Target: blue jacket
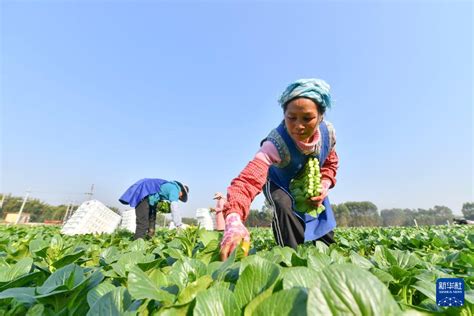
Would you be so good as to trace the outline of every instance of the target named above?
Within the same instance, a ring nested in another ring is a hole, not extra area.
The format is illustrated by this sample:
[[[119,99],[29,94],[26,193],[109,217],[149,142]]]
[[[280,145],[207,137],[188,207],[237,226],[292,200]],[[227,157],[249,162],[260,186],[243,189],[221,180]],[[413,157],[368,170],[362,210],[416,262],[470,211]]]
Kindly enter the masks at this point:
[[[174,181],[170,181],[172,182],[167,182],[161,185],[159,192],[149,195],[149,203],[151,206],[155,206],[159,201],[165,200],[171,202],[177,202],[179,199],[179,195],[181,191],[181,190],[180,186]]]
[[[278,150],[281,160],[280,165],[272,165],[269,170],[268,179],[285,191],[291,197],[293,212],[305,222],[305,241],[309,241],[318,239],[334,229],[336,226],[335,218],[328,197],[324,199],[323,203],[325,210],[316,218],[304,213],[302,213],[295,209],[295,202],[290,193],[289,186],[291,181],[305,165],[310,155],[305,155],[300,151],[295,143],[288,133],[283,121],[275,130],[273,130],[265,140],[271,141]],[[319,154],[313,154],[319,161],[321,168],[329,154],[330,142],[328,129],[324,120],[319,126],[322,139],[322,146]]]
[[[129,205],[134,208],[146,197],[151,194],[159,193],[162,185],[168,182],[168,181],[161,179],[152,179],[146,178],[138,181],[128,188],[119,199],[122,204]]]

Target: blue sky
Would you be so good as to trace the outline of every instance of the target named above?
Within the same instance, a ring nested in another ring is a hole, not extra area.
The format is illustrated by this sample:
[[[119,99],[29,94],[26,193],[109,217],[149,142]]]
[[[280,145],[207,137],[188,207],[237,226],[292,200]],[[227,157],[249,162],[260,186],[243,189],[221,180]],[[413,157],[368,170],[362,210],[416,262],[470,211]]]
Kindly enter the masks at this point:
[[[182,205],[185,216],[192,216],[197,208],[212,206],[214,192],[223,191],[258,150],[260,140],[281,121],[282,114],[276,100],[288,83],[299,78],[323,78],[331,85],[334,107],[325,117],[336,127],[340,166],[337,186],[329,193],[332,203],[351,201],[372,201],[380,208],[427,208],[444,204],[458,214],[463,203],[474,200],[473,187],[473,4],[468,1],[390,1],[386,2],[324,1],[305,2],[129,1],[1,1],[1,192],[22,195],[31,188],[31,196],[53,204],[84,201],[91,184],[95,186],[94,197],[109,205],[120,206],[117,199],[127,187],[140,178],[149,177],[180,180],[190,186],[190,201]],[[264,197],[260,196],[253,203],[254,209],[262,206]]]

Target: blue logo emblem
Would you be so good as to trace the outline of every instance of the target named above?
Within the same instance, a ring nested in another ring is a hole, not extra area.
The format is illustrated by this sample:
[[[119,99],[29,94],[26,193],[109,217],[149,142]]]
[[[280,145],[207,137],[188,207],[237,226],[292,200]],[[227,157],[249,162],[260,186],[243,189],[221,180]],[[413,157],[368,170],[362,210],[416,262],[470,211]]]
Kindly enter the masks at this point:
[[[441,278],[436,280],[436,302],[438,306],[452,307],[464,305],[464,280],[461,278]]]

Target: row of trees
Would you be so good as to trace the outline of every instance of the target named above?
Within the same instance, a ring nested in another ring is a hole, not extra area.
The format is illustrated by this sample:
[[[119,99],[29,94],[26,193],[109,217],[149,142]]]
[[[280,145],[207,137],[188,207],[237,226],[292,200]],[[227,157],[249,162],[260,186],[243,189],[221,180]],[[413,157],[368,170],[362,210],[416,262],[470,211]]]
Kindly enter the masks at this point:
[[[429,209],[384,209],[379,212],[377,206],[371,202],[366,201],[362,202],[348,202],[332,205],[338,227],[380,226],[415,226],[415,220],[418,225],[443,225],[448,221],[452,223],[454,216],[451,209],[445,206],[435,206]],[[268,204],[264,204],[261,211],[255,210],[250,211],[247,221],[247,225],[251,227],[263,227],[270,226],[272,218],[272,212]],[[462,212],[465,219],[474,220],[474,202],[463,203]]]
[[[32,198],[27,200],[27,202],[24,207],[23,212],[24,213],[30,214],[30,222],[43,222],[46,220],[63,220],[64,217],[68,208],[74,210],[78,208],[78,205],[63,205],[53,206],[39,200],[39,199]],[[0,209],[0,218],[4,219],[7,213],[18,213],[20,209],[23,202],[23,198],[9,195],[6,195],[5,198],[0,194],[0,201],[3,200],[3,204]],[[119,211],[117,207],[106,206],[118,214]]]
[[[23,212],[24,213],[30,214],[30,222],[38,222],[42,223],[46,220],[63,220],[68,208],[75,210],[80,206],[76,205],[63,205],[53,206],[43,202],[38,199],[28,199],[24,207]],[[3,199],[3,195],[0,195],[0,200],[4,201],[0,207],[0,218],[4,219],[7,213],[18,213],[23,202],[23,198],[9,195],[6,195],[4,200]],[[157,214],[157,224],[161,226],[169,226],[170,220],[165,218],[165,216],[161,214]],[[191,225],[197,225],[197,220],[194,218],[183,217],[182,219],[183,223]],[[106,206],[115,212],[119,213],[118,207]]]
[[[454,216],[451,209],[445,206],[435,206],[429,209],[384,209],[379,212],[376,206],[371,202],[346,202],[341,204],[332,206],[338,226],[348,227],[369,226],[414,226],[415,222],[419,225],[443,225],[448,221],[452,223]],[[469,215],[474,208],[474,203],[465,203],[463,206],[463,212],[464,216]]]
[[[379,212],[376,205],[371,202],[348,202],[332,205],[338,226],[343,227],[374,226],[411,226],[415,225],[415,219],[418,225],[440,225],[445,224],[448,220],[451,222],[454,216],[451,209],[445,206],[435,206],[429,209],[384,209]],[[69,205],[64,205],[52,206],[37,199],[29,199],[25,205],[23,212],[30,214],[30,221],[35,222],[43,222],[46,220],[62,220]],[[247,221],[247,225],[251,227],[270,227],[273,215],[272,210],[266,202],[261,210],[250,210]],[[0,210],[0,218],[4,218],[8,212],[17,213],[20,209],[24,198],[7,195]],[[463,204],[462,211],[464,218],[470,220],[474,220],[474,202],[468,202]],[[183,218],[183,222],[191,224],[195,224],[196,220],[192,218]],[[118,213],[118,208],[108,206],[109,208]],[[163,219],[158,216],[157,223],[163,223]],[[0,195],[0,201],[4,197]],[[71,206],[75,209],[79,206]]]

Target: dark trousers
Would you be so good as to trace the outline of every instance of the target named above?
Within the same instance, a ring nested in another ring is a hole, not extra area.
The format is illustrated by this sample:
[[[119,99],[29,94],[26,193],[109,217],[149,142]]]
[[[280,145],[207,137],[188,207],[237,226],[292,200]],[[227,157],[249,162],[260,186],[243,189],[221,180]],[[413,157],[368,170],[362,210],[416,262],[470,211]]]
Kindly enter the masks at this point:
[[[156,210],[149,205],[148,196],[139,203],[135,209],[136,217],[136,228],[134,238],[134,240],[141,238],[144,238],[147,234],[151,237],[155,234],[156,216]]]
[[[304,234],[305,226],[304,221],[295,215],[292,210],[292,201],[290,197],[286,192],[270,181],[267,181],[263,189],[265,197],[274,210],[274,214],[272,224],[272,228],[275,239],[278,245],[283,246],[287,246],[296,249],[297,245],[304,243]],[[335,243],[333,230],[327,234],[318,239],[328,245]]]

